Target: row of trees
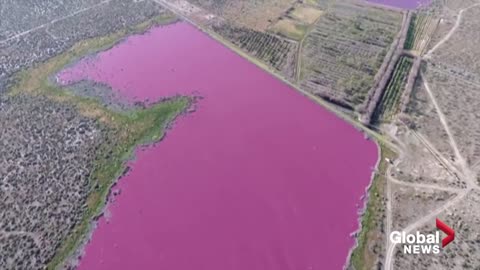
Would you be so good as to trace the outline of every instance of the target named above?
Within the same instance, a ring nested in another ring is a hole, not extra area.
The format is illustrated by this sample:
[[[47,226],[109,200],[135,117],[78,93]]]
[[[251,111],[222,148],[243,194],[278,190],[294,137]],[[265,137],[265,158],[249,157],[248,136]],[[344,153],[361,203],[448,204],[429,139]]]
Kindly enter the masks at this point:
[[[415,82],[418,76],[420,67],[421,65],[421,57],[415,57],[415,59],[409,74],[405,88],[402,98],[400,112],[402,113],[406,112],[407,107],[408,103],[409,100],[414,87]]]
[[[364,113],[362,118],[362,122],[367,125],[370,124],[371,120],[376,108],[382,97],[384,91],[392,75],[395,68],[396,64],[402,55],[403,51],[404,44],[406,40],[409,27],[412,16],[413,13],[407,12],[404,16],[400,33],[398,34],[393,43],[391,48],[387,54],[386,58],[377,74],[376,74],[372,88],[369,92],[365,100],[362,110]]]

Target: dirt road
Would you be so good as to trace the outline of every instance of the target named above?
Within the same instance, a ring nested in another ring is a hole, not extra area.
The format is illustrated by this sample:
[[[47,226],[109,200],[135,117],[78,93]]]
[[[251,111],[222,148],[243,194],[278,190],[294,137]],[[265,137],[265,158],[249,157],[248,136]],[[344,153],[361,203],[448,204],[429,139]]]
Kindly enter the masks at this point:
[[[457,16],[457,19],[454,26],[445,37],[440,40],[434,47],[425,54],[424,58],[430,58],[433,52],[434,52],[447,41],[448,41],[458,28],[459,27],[462,20],[463,14],[466,11],[471,8],[478,6],[480,6],[480,3],[476,3],[466,8],[460,10],[460,11]]]

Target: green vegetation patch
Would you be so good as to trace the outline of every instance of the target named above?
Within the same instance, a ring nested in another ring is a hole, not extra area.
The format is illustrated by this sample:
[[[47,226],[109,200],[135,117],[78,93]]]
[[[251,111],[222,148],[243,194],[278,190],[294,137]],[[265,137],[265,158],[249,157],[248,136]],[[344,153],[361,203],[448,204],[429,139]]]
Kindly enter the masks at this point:
[[[402,56],[396,65],[393,75],[388,84],[386,89],[383,94],[381,101],[378,105],[374,113],[373,120],[374,123],[390,121],[398,111],[398,107],[403,91],[405,88],[409,73],[411,68],[413,64],[413,61],[410,57]]]
[[[132,28],[123,30],[104,37],[89,39],[78,43],[68,51],[24,72],[20,72],[17,76],[18,83],[10,90],[9,95],[26,94],[34,96],[41,95],[55,101],[70,104],[82,115],[97,120],[101,128],[105,133],[105,141],[97,152],[93,171],[90,178],[90,192],[85,203],[84,217],[71,231],[68,238],[63,242],[48,265],[48,269],[56,269],[61,267],[64,263],[79,247],[91,229],[91,221],[101,213],[112,185],[125,172],[125,162],[133,157],[133,152],[138,146],[148,144],[160,140],[163,136],[167,127],[176,117],[187,109],[193,100],[188,97],[176,97],[157,103],[145,109],[140,109],[124,112],[115,112],[108,109],[97,99],[77,96],[67,90],[51,83],[48,78],[59,71],[66,65],[87,54],[110,48],[123,38],[131,34],[143,32],[153,25],[166,24],[173,22],[177,19],[171,14],[164,14]]]
[[[404,49],[409,50],[411,50],[413,47],[414,40],[415,38],[416,26],[418,18],[417,14],[413,14],[410,23],[409,28],[407,33],[407,37],[405,41],[404,48]]]
[[[404,49],[409,50],[421,51],[426,45],[426,41],[423,39],[428,39],[432,32],[435,28],[435,21],[431,15],[420,13],[414,13],[412,17],[407,34],[407,37],[404,45]]]
[[[385,221],[385,206],[384,202],[385,198],[385,187],[387,179],[386,177],[387,169],[389,164],[386,160],[386,158],[393,160],[396,158],[397,154],[380,141],[379,145],[381,152],[380,162],[379,163],[372,183],[368,192],[368,199],[367,206],[363,215],[362,214],[361,229],[357,237],[357,246],[353,251],[350,260],[350,266],[357,270],[363,270],[376,269],[375,261],[379,254],[375,253],[380,248],[382,248],[379,243],[385,243],[385,236],[382,230],[384,219]]]
[[[276,33],[287,38],[299,41],[300,40],[304,37],[307,31],[307,26],[290,19],[286,18],[282,18],[276,23],[272,26],[271,30]]]

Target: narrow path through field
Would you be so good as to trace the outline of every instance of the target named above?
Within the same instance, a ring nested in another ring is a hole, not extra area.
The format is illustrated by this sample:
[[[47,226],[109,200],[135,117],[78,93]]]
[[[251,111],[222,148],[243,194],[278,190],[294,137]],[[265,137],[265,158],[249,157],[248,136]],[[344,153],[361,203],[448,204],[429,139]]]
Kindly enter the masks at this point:
[[[435,108],[443,127],[446,132],[451,146],[454,151],[457,162],[461,169],[464,175],[469,173],[469,169],[466,161],[461,154],[459,150],[458,146],[450,129],[448,125],[447,120],[436,100],[435,96],[434,96],[424,75],[422,74],[423,83],[426,90]],[[468,175],[466,175],[468,180],[469,179]]]
[[[394,248],[390,242],[389,236],[392,231],[392,196],[391,183],[395,183],[395,184],[417,188],[434,190],[445,191],[451,192],[457,194],[461,194],[467,190],[460,189],[441,186],[432,184],[412,183],[399,180],[395,178],[391,175],[391,171],[398,165],[398,161],[395,164],[388,167],[386,174],[387,181],[386,184],[386,234],[386,244],[387,256],[389,253],[390,252],[393,257]],[[398,154],[400,155],[397,160],[403,160],[405,153],[403,150]],[[386,257],[386,269],[389,269],[389,262],[394,258],[390,258]]]
[[[303,37],[298,43],[297,57],[296,74],[295,78],[298,85],[300,83],[301,75],[301,54],[303,46],[304,41],[312,30],[316,28],[315,27],[319,20],[322,18],[323,14],[321,14],[312,24],[308,26],[304,36]],[[326,12],[325,13],[329,11],[331,7],[331,5],[330,4],[324,12]]]
[[[457,196],[447,202],[442,206],[433,211],[428,215],[423,217],[407,226],[403,231],[409,233],[415,229],[424,225],[429,221],[441,213],[461,200],[473,189],[478,187],[473,178],[474,174],[470,170],[464,159],[461,155],[455,140],[449,127],[445,116],[442,112],[425,78],[422,73],[421,77],[423,80],[425,88],[432,102],[449,139],[449,142],[455,153],[460,171],[460,179],[466,183],[467,187],[466,189],[456,191]],[[391,243],[387,240],[389,244],[387,246],[387,251],[385,259],[385,269],[389,270],[393,269],[393,263],[396,244]],[[455,166],[449,161],[442,157],[434,147],[423,140],[420,140],[439,161],[458,172]],[[388,181],[396,182],[391,177],[387,177]],[[425,186],[424,184],[413,184],[418,187]]]
[[[434,47],[425,54],[424,58],[430,58],[433,52],[435,51],[447,41],[448,41],[458,28],[460,25],[463,15],[464,12],[469,9],[480,5],[480,3],[477,3],[463,9],[461,9],[457,16],[457,19],[453,28],[448,32],[446,36],[439,41]]]
[[[473,178],[474,174],[470,170],[465,160],[460,153],[458,146],[448,125],[447,120],[435,98],[425,77],[422,73],[421,79],[423,79],[424,86],[434,106],[442,125],[446,132],[451,146],[454,152],[459,168],[455,166],[430,144],[430,142],[419,134],[413,132],[414,134],[433,156],[438,161],[450,172],[454,174],[456,178],[466,183],[467,189],[456,189],[436,186],[428,184],[412,183],[406,183],[393,178],[387,174],[387,182],[390,182],[415,187],[426,188],[449,191],[458,194],[453,198],[427,215],[407,226],[403,231],[409,233],[422,226],[441,213],[460,201],[474,188],[478,188]],[[396,244],[390,243],[389,239],[389,235],[391,231],[391,190],[387,190],[387,196],[387,224],[387,251],[385,257],[385,270],[392,270]],[[462,20],[463,13],[470,8],[480,5],[480,2],[461,10],[458,15],[455,25],[432,49],[425,54],[424,58],[428,59],[435,51],[451,38],[451,37],[459,27]],[[405,154],[401,151],[400,155]]]
[[[411,187],[416,188],[430,189],[434,190],[445,191],[456,193],[460,192],[463,190],[462,189],[446,187],[441,186],[433,184],[428,184],[414,183],[402,181],[395,178],[390,175],[391,176],[388,176],[391,182],[399,185]]]
[[[307,32],[300,42],[298,42],[297,58],[297,62],[295,70],[295,79],[297,84],[300,84],[301,74],[301,63],[302,59],[301,55],[302,51],[303,43],[305,39],[308,34],[308,29]]]
[[[417,132],[413,130],[411,130],[412,134],[419,140],[432,155],[448,172],[448,173],[454,177],[458,180],[461,180],[459,176],[463,175],[462,174],[448,159],[443,156],[443,154],[438,151],[427,138]]]
[[[454,192],[458,195],[445,203],[445,204],[431,212],[431,213],[412,223],[402,230],[407,233],[409,233],[425,224],[438,215],[463,199],[473,189],[479,189],[478,185],[475,183],[476,179],[475,175],[470,169],[465,160],[460,153],[459,149],[452,133],[448,125],[447,120],[435,98],[425,77],[422,73],[420,78],[423,79],[424,86],[434,106],[443,127],[449,139],[449,143],[454,151],[459,166],[458,170],[450,161],[445,158],[424,138],[419,134],[415,134],[436,159],[445,165],[447,170],[450,169],[460,174],[456,176],[467,184],[466,189],[459,189],[441,188],[444,190]],[[385,270],[392,270],[396,244],[389,242],[389,234],[387,234],[387,250],[385,258]],[[433,186],[424,184],[415,184],[417,183],[408,185],[416,187],[426,187],[433,188]],[[406,184],[387,175],[387,180],[396,183],[401,182],[401,184]],[[391,194],[387,193],[390,198],[386,199],[391,201]],[[391,211],[391,207],[387,206],[387,211]],[[387,228],[390,228],[391,224],[387,224]],[[392,215],[390,212],[387,217]],[[389,233],[392,231],[386,231]]]
[[[458,193],[457,196],[450,200],[440,207],[431,212],[431,213],[412,223],[402,231],[408,234],[412,232],[413,230],[418,228],[424,225],[430,221],[441,213],[454,205],[463,199],[468,193],[472,189],[468,189]],[[385,270],[393,270],[393,261],[396,244],[392,243],[388,246],[387,250],[385,262]],[[387,234],[387,239],[389,236]]]
[[[423,79],[424,86],[431,100],[440,119],[442,125],[447,134],[451,146],[454,151],[459,166],[458,170],[450,161],[445,158],[424,138],[420,134],[414,133],[437,160],[445,165],[447,170],[452,170],[457,173],[456,177],[465,182],[467,186],[466,189],[460,189],[446,188],[435,186],[428,184],[423,184],[415,183],[407,184],[394,178],[387,174],[387,181],[399,184],[412,186],[413,187],[428,188],[448,191],[456,193],[458,195],[445,203],[445,204],[433,211],[431,213],[412,223],[402,230],[407,233],[409,233],[424,225],[429,221],[466,197],[469,192],[474,189],[479,189],[479,187],[476,183],[476,176],[471,170],[460,152],[453,135],[448,125],[446,118],[436,100],[424,75],[422,74],[421,79]],[[391,231],[391,205],[387,205],[387,219],[387,230],[387,250],[385,258],[385,270],[392,270],[396,244],[390,243],[389,239],[389,235]],[[391,201],[391,191],[387,191],[387,200]]]
[[[42,24],[30,29],[17,34],[11,37],[1,40],[0,39],[0,44],[3,44],[9,41],[23,36],[52,24],[69,18],[79,14],[110,2],[110,0],[105,0],[101,2],[81,9],[71,13],[65,16],[55,19],[52,20],[46,23]]]

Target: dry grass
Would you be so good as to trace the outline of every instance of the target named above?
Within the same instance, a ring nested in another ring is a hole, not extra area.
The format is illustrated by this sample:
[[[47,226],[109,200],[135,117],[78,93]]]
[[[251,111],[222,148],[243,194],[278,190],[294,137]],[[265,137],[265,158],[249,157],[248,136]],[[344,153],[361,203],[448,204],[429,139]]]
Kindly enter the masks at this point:
[[[478,235],[480,234],[479,226],[480,218],[480,214],[478,210],[478,205],[480,202],[480,195],[479,191],[471,191],[463,200],[439,215],[437,217],[449,225],[454,226],[455,232],[455,239],[453,243],[441,250],[440,254],[425,254],[418,256],[412,256],[408,254],[404,254],[398,251],[395,257],[393,269],[401,269],[422,270],[427,269],[431,270],[446,269],[466,269],[477,270],[480,266],[480,248]],[[433,233],[435,230],[435,221],[433,219],[417,230],[427,233]],[[437,207],[443,203],[438,202]]]
[[[324,13],[323,11],[316,8],[305,6],[299,6],[293,10],[291,14],[292,17],[307,24],[312,24]]]
[[[209,12],[226,19],[237,26],[247,27],[248,28],[259,31],[265,31],[271,23],[278,18],[296,2],[293,0],[257,0],[251,1],[217,0],[187,0],[190,2],[201,7]]]
[[[271,31],[272,31],[282,36],[295,40],[301,40],[304,36],[306,33],[307,27],[304,25],[298,23],[293,20],[285,18],[284,18],[282,19],[281,19],[272,26]]]
[[[308,5],[309,5],[313,6],[318,7],[323,10],[324,10],[330,6],[332,4],[336,2],[335,0],[304,0],[303,2]]]
[[[449,68],[457,73],[463,73],[459,75],[467,76],[471,79],[475,80],[480,84],[480,46],[477,45],[480,43],[480,35],[478,35],[478,27],[480,23],[480,6],[476,6],[464,12],[460,25],[448,41],[447,41],[434,52],[432,56],[433,61],[437,63],[443,63],[449,66]],[[430,45],[433,46],[434,42]]]
[[[403,15],[399,12],[387,11],[369,6],[337,2],[328,9],[315,23],[303,41],[300,58],[302,63],[299,72],[300,85],[306,90],[314,94],[328,99],[343,107],[352,110],[357,109],[364,101],[374,82],[374,78],[382,63],[385,56],[400,28]]]

